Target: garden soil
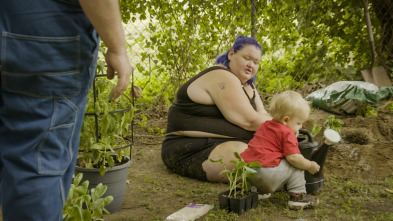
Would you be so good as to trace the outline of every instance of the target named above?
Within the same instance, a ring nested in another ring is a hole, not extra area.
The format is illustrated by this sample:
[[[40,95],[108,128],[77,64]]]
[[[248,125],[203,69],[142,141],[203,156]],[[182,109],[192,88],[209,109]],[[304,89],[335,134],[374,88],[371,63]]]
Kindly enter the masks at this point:
[[[168,170],[161,161],[161,144],[163,140],[162,130],[166,128],[166,112],[164,107],[157,106],[151,110],[142,112],[148,117],[148,121],[135,121],[134,126],[134,144],[132,148],[132,161],[128,173],[125,199],[121,210],[112,214],[103,216],[105,220],[126,221],[165,220],[166,217],[191,203],[210,204],[215,206],[214,210],[218,208],[217,194],[225,190],[227,184],[203,182],[177,175]],[[338,177],[346,180],[363,184],[372,184],[393,176],[393,114],[388,112],[382,104],[378,109],[378,115],[365,117],[342,115],[334,115],[344,121],[341,134],[343,139],[340,143],[333,146],[329,149],[323,171],[327,180],[331,177]],[[312,123],[316,122],[318,126],[323,126],[326,119],[333,114],[314,108],[309,120],[303,127],[307,129],[311,127]],[[369,210],[393,212],[392,208],[381,203],[377,205],[367,205]],[[294,220],[281,213],[277,215],[275,220]],[[316,138],[321,144],[321,138],[325,126]],[[234,220],[248,220],[245,214]]]
[[[161,160],[160,150],[163,139],[163,135],[149,133],[148,130],[166,129],[166,120],[165,111],[159,110],[152,110],[146,127],[135,126],[134,143],[132,151],[132,162],[129,170],[127,191],[123,207],[120,211],[105,217],[105,220],[163,220],[171,214],[191,203],[213,204],[217,209],[218,205],[216,195],[227,187],[223,184],[203,182],[179,176],[169,171],[164,165]],[[344,115],[335,115],[335,117],[344,121],[341,134],[343,140],[329,149],[324,167],[325,179],[333,176],[364,184],[374,183],[393,176],[393,114],[388,112],[383,105],[378,108],[378,115],[365,117]],[[303,127],[309,129],[314,121],[323,128],[315,138],[321,144],[325,120],[333,114],[314,108],[310,118]],[[391,208],[383,208],[383,203],[374,209],[393,212]],[[278,216],[277,220],[285,220],[285,217]]]

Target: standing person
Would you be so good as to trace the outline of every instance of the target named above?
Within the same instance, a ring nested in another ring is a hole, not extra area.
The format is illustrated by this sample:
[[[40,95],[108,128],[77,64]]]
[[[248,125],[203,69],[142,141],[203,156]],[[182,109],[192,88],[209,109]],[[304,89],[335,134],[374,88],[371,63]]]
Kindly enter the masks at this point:
[[[259,43],[253,38],[245,36],[238,36],[230,50],[216,58],[215,65],[203,71],[192,78],[179,88],[175,101],[169,109],[168,116],[167,134],[162,145],[162,159],[167,168],[180,175],[206,181],[220,182],[228,179],[219,173],[224,169],[222,165],[209,161],[220,157],[228,167],[233,166],[228,162],[235,159],[234,152],[241,153],[247,148],[247,144],[260,124],[271,118],[264,108],[262,101],[253,83],[260,64],[262,49]]]
[[[107,75],[111,80],[116,74],[119,80],[110,97],[114,101],[127,89],[133,71],[126,52],[126,43],[120,14],[118,1],[98,0],[78,0],[61,0],[37,0],[33,1],[15,0],[0,0],[0,55],[1,59],[0,118],[0,176],[2,181],[0,191],[3,220],[34,220],[47,221],[62,220],[62,209],[68,194],[77,157],[80,132],[84,114],[87,96],[95,74],[98,51],[101,37],[108,49],[105,56],[107,64]]]
[[[262,123],[249,143],[247,148],[241,155],[245,162],[250,162],[257,161],[261,164],[262,168],[254,168],[257,172],[254,178],[247,178],[251,185],[255,186],[260,194],[268,194],[276,191],[285,185],[290,198],[288,205],[292,209],[297,209],[310,208],[318,202],[317,198],[306,194],[304,169],[313,174],[319,171],[320,167],[317,163],[304,158],[299,149],[296,134],[302,128],[302,124],[308,119],[310,112],[309,104],[302,97],[299,93],[292,91],[285,91],[273,97],[270,106],[270,113],[273,119]]]

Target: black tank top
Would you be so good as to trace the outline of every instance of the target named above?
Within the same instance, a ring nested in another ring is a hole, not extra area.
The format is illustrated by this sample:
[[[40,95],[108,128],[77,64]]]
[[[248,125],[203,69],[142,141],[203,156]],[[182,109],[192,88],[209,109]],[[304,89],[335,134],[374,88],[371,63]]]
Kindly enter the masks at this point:
[[[190,84],[200,77],[209,72],[218,69],[228,70],[228,74],[232,74],[228,69],[218,66],[213,66],[201,72],[192,78],[180,87],[177,93],[175,101],[170,108],[168,114],[167,133],[178,131],[198,131],[211,133],[245,139],[250,139],[253,137],[254,131],[249,131],[227,121],[216,105],[205,105],[193,102],[187,94],[187,90]],[[250,101],[250,103],[256,110],[255,99],[255,89],[252,99],[246,94]],[[255,88],[251,85],[253,89]],[[240,79],[239,82],[241,84]]]

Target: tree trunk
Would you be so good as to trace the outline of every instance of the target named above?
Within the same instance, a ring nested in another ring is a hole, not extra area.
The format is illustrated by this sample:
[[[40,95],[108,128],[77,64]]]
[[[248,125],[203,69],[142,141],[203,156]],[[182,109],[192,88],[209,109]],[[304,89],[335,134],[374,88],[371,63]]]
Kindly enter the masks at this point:
[[[393,0],[371,0],[372,5],[372,9],[380,22],[381,26],[381,34],[380,32],[381,37],[379,45],[376,46],[379,57],[383,54],[387,54],[387,59],[380,60],[385,67],[388,71],[391,76],[391,71],[390,71],[393,67]]]

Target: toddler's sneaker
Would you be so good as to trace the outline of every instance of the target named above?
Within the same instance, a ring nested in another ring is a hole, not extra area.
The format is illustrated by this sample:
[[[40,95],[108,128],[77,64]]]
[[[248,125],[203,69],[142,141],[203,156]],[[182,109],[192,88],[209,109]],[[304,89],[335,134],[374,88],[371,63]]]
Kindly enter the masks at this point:
[[[263,199],[267,199],[271,197],[271,193],[266,193],[268,194],[258,194],[258,199],[262,200]]]
[[[303,209],[311,208],[315,205],[319,203],[319,202],[318,198],[314,197],[315,196],[308,195],[304,193],[289,193],[290,199],[288,203],[289,208],[292,209],[296,210]]]
[[[271,193],[266,193],[268,194],[258,194],[258,199],[261,199],[259,200],[263,199],[267,199],[271,197]],[[257,192],[257,187],[253,186],[249,189],[251,189],[251,192]]]

